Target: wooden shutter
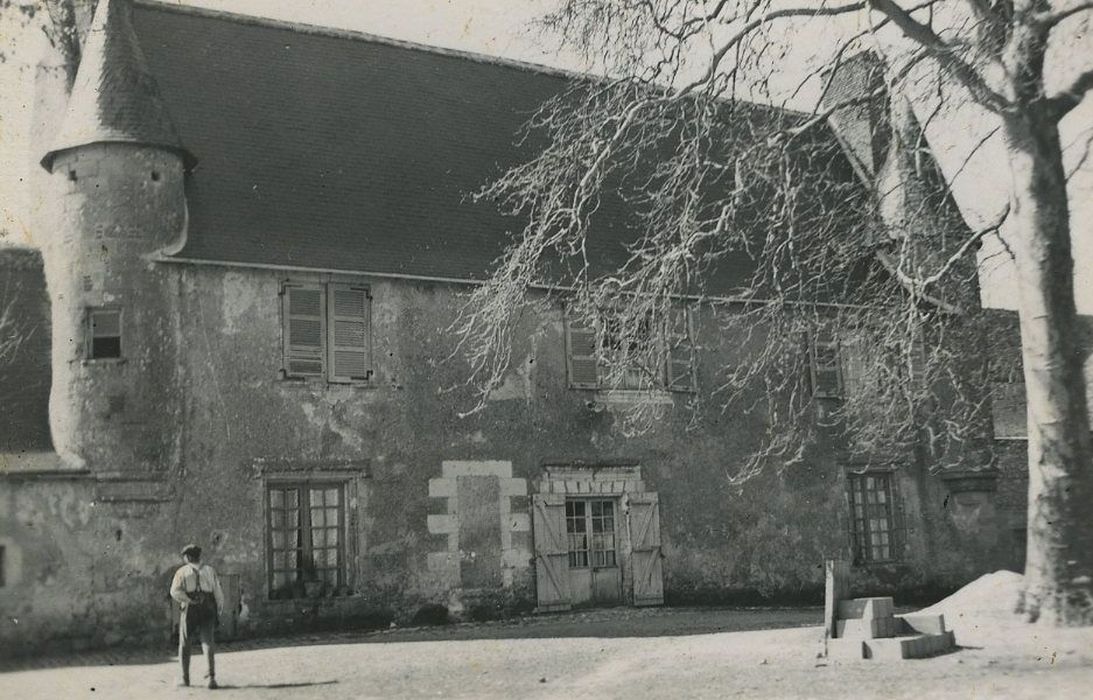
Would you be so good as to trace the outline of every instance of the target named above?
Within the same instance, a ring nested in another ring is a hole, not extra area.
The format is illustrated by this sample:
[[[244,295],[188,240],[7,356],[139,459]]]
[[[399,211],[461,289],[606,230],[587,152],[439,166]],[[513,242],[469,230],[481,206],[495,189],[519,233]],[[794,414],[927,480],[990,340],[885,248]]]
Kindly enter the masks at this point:
[[[598,362],[596,348],[596,336],[595,329],[585,327],[567,314],[565,325],[566,329],[566,349],[569,384],[570,388],[596,389],[599,385],[598,376]]]
[[[338,284],[332,284],[328,286],[330,291],[328,331],[329,365],[330,369],[329,380],[333,382],[347,382],[365,380],[371,375],[370,328],[370,297],[367,287]]]
[[[673,313],[667,361],[667,388],[672,391],[696,391],[695,364],[695,356],[692,330],[690,320],[690,315],[684,308]]]
[[[840,343],[837,347],[836,352],[840,365],[842,384],[841,394],[847,397],[852,397],[865,390],[864,382],[866,368],[863,344],[860,339],[855,338]]]
[[[566,532],[566,521],[565,498],[563,494],[534,494],[532,498],[533,512],[533,535],[535,551],[535,568],[538,611],[553,611],[570,609],[571,605],[568,565],[568,540]]]
[[[654,493],[636,493],[629,496],[629,521],[631,540],[631,562],[634,602],[635,606],[663,605],[663,571],[660,532],[658,495]]]
[[[282,290],[283,318],[283,346],[284,350],[283,369],[285,376],[292,377],[322,376],[324,369],[324,354],[325,322],[323,287],[319,285],[286,284]]]
[[[814,333],[810,346],[810,361],[813,395],[822,398],[840,398],[842,394],[842,381],[838,341],[834,333],[827,329],[820,329]]]

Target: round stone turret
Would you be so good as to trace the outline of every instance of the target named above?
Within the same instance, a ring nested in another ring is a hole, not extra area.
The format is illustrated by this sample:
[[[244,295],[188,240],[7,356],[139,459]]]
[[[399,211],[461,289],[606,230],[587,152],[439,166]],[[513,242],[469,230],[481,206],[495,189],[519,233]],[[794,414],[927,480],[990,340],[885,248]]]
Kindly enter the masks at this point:
[[[161,250],[175,246],[185,234],[186,212],[184,181],[192,156],[183,148],[142,56],[130,19],[131,8],[126,0],[100,0],[60,133],[41,162],[51,173],[43,199],[49,206],[44,256],[52,307],[53,335],[50,422],[55,449],[66,459],[106,477],[142,478],[176,465],[182,405],[178,371],[178,274],[152,261]]]

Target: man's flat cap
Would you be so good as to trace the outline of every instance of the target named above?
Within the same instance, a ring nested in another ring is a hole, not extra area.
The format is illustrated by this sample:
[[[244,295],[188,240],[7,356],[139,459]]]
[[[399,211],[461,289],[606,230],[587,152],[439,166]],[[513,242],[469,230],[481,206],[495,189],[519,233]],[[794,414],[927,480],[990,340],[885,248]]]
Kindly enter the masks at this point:
[[[181,551],[181,556],[189,556],[199,558],[202,552],[201,547],[195,544],[187,544]]]

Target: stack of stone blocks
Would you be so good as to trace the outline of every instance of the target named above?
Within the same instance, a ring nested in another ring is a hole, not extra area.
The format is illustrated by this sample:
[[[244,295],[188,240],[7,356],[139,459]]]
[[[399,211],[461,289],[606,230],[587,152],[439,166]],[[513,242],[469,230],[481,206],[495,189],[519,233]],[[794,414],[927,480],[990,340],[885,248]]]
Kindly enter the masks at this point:
[[[825,652],[827,657],[844,660],[857,659],[896,659],[921,658],[946,652],[955,648],[954,632],[945,629],[944,615],[895,615],[893,598],[886,597],[849,598],[849,566],[845,561],[829,560],[826,565],[825,610]]]

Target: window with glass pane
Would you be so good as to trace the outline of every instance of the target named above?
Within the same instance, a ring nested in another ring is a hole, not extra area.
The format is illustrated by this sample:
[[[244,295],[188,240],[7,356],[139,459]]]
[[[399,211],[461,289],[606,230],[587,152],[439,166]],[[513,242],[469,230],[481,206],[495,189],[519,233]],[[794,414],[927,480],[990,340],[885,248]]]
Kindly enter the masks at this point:
[[[616,564],[615,555],[614,501],[592,501],[590,503],[592,531],[592,565],[598,567],[612,567]]]
[[[897,549],[895,545],[894,508],[891,475],[887,473],[868,473],[848,476],[848,483],[851,512],[851,538],[855,563],[866,563],[892,561],[896,558]]]
[[[566,502],[567,531],[569,542],[569,568],[606,567],[613,567],[617,565],[615,519],[616,506],[614,500],[595,500],[571,499]]]
[[[344,490],[341,484],[279,484],[268,487],[270,586],[271,597],[282,598],[335,595],[344,588],[346,581],[344,534]]]
[[[117,309],[96,308],[88,310],[88,326],[87,359],[114,359],[121,358],[121,311]]]
[[[588,566],[588,533],[586,501],[569,500],[566,504],[566,518],[569,554],[569,568],[584,568]]]

